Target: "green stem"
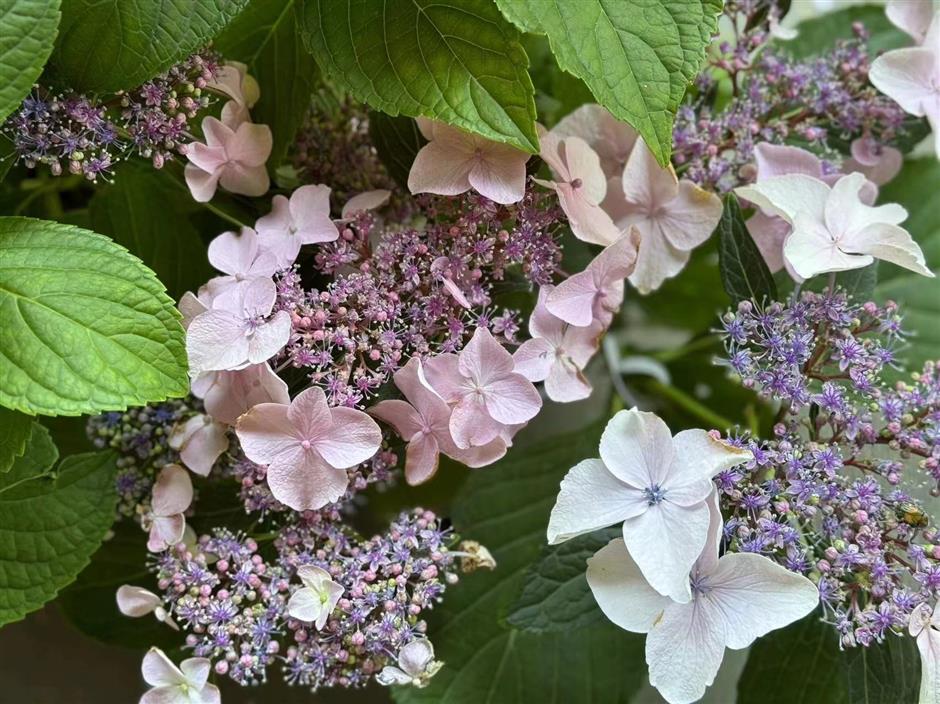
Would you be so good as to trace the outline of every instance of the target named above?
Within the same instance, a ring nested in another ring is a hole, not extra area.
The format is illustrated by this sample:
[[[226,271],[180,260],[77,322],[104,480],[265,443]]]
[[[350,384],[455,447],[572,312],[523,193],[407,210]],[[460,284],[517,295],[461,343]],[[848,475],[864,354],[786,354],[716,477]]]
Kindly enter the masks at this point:
[[[716,429],[726,431],[737,426],[738,424],[714,412],[698,401],[676,387],[664,384],[656,380],[651,380],[651,386],[653,391],[669,399],[690,414],[695,416]]]

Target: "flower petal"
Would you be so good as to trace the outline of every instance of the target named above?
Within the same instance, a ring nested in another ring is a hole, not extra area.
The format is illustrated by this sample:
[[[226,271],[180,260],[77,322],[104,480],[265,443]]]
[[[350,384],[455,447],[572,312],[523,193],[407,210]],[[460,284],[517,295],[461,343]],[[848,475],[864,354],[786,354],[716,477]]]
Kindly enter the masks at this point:
[[[555,545],[582,534],[612,525],[638,515],[647,509],[647,503],[642,492],[618,480],[599,459],[586,459],[571,468],[561,482],[560,490],[550,516],[547,532],[547,540],[550,545]]]
[[[391,191],[384,189],[377,189],[360,193],[349,199],[342,209],[341,216],[344,220],[349,219],[357,213],[374,210],[386,204],[389,200],[391,195]]]
[[[401,648],[398,654],[398,664],[404,671],[413,677],[419,677],[424,674],[429,664],[433,661],[434,655],[434,651],[433,646],[430,641],[424,638],[416,638],[405,645]]]
[[[424,193],[453,196],[463,193],[470,189],[469,173],[472,165],[472,159],[468,154],[456,151],[450,145],[434,139],[420,149],[416,156],[409,173],[408,182],[409,191],[413,194]]]
[[[206,658],[196,657],[183,660],[180,665],[180,669],[189,682],[191,686],[198,690],[203,689],[207,683],[211,667],[211,662]]]
[[[314,442],[317,451],[327,463],[336,468],[344,469],[352,467],[371,458],[380,448],[382,441],[382,433],[380,428],[368,414],[352,408],[339,407],[330,409],[332,422],[327,433],[320,435]]]
[[[437,472],[439,461],[439,447],[434,435],[425,434],[410,441],[406,447],[405,477],[408,484],[412,486],[416,486],[429,480]]]
[[[492,143],[485,148],[482,156],[471,168],[468,175],[468,182],[477,192],[496,203],[507,204],[519,202],[525,194],[526,168],[527,154],[506,145]]]
[[[349,482],[348,476],[345,470],[332,467],[323,460],[316,452],[312,450],[281,454],[276,461],[269,465],[267,475],[268,486],[276,499],[296,511],[315,510],[338,500],[345,492]]]
[[[705,431],[700,429],[682,430],[674,436],[672,441],[676,452],[676,460],[668,472],[668,478],[664,485],[668,487],[671,495],[675,489],[705,480],[710,486],[710,480],[719,473],[753,458],[752,452],[715,438]],[[708,492],[696,500],[702,501]],[[675,502],[675,497],[670,498]]]
[[[938,60],[933,51],[925,47],[894,49],[878,57],[872,62],[869,72],[869,79],[876,88],[897,102],[906,112],[919,117],[924,116],[928,102],[933,99],[933,90],[930,83],[931,79],[936,76],[936,64]]]
[[[160,648],[152,647],[143,658],[141,670],[145,682],[153,687],[174,686],[185,683],[185,676]]]
[[[152,492],[151,507],[154,514],[158,516],[171,516],[182,513],[188,509],[192,501],[193,495],[192,482],[188,472],[177,464],[168,464],[159,473]]]
[[[627,550],[621,537],[612,540],[587,560],[587,581],[598,605],[606,617],[619,627],[635,633],[648,633],[661,616],[665,608],[673,602],[650,587]]]
[[[239,418],[236,425],[236,433],[245,454],[252,461],[261,464],[269,464],[286,452],[296,452],[300,447],[299,441],[292,432],[293,427],[288,418],[288,408],[287,404],[271,403],[262,403],[253,407]]]
[[[604,463],[618,479],[640,490],[662,484],[676,459],[671,433],[667,425],[653,413],[632,409],[619,411],[608,423],[600,439],[600,456]]]
[[[319,619],[324,606],[321,600],[320,594],[315,589],[307,587],[303,587],[294,592],[291,596],[288,602],[287,607],[288,614],[293,618],[306,623],[313,624]]]
[[[129,585],[123,585],[117,589],[116,599],[119,610],[122,614],[132,617],[140,617],[150,613],[163,604],[162,598],[145,588]]]
[[[484,402],[489,415],[495,420],[506,425],[511,425],[526,422],[536,416],[542,405],[541,397],[533,384],[521,374],[511,373],[498,380],[490,382],[486,385],[484,393]]]

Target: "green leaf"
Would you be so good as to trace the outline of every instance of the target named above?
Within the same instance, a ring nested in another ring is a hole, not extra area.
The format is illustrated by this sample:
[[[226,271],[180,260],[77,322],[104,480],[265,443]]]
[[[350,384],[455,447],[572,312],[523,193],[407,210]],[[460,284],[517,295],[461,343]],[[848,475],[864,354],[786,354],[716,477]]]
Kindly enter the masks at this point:
[[[418,128],[415,120],[405,117],[393,117],[377,111],[369,111],[369,136],[379,156],[389,173],[402,188],[407,188],[408,176],[415,157],[426,141]]]
[[[107,452],[77,455],[65,459],[55,473],[35,475],[34,468],[21,468],[19,461],[12,471],[0,478],[0,625],[19,620],[55,597],[58,591],[75,579],[100,544],[114,519],[116,496],[114,482],[116,454]]]
[[[515,28],[505,21],[490,0],[417,0],[387,3],[371,0],[305,0],[303,13],[304,40],[326,76],[372,107],[392,115],[423,116],[439,120],[533,153],[538,152],[534,90],[527,72],[528,60]]]
[[[9,471],[15,460],[24,454],[33,429],[34,420],[29,416],[0,406],[0,427],[3,431],[0,435],[0,474]]]
[[[434,609],[430,631],[437,657],[446,664],[425,689],[395,688],[392,695],[399,704],[516,704],[520,702],[576,702],[580,704],[625,704],[644,679],[643,637],[623,631],[606,622],[572,632],[538,634],[521,631],[501,621],[501,616],[515,600],[530,565],[537,560],[544,540],[548,516],[557,495],[559,482],[568,469],[582,458],[596,454],[601,427],[592,427],[580,433],[559,436],[522,449],[483,472],[472,473],[455,500],[453,521],[460,534],[479,541],[492,551],[498,563],[494,572],[478,572],[462,578],[460,586],[447,594],[442,607]]]
[[[206,249],[196,229],[191,223],[191,213],[183,207],[187,202],[176,197],[177,193],[158,173],[136,169],[124,169],[113,185],[98,189],[89,204],[91,226],[97,232],[110,237],[149,265],[176,301],[186,290],[194,290],[214,275],[208,263]]]
[[[668,164],[672,148],[672,128],[676,112],[686,89],[705,61],[705,50],[717,28],[717,16],[723,6],[719,0],[581,0],[572,3],[561,0],[497,0],[497,4],[509,20],[526,32],[547,34],[560,67],[583,80],[599,102],[618,118],[632,125],[643,138],[661,165]]]
[[[63,0],[60,29],[52,59],[57,75],[74,90],[90,92],[114,91],[131,88],[143,83],[208,44],[245,6],[249,0],[82,0]]]
[[[31,421],[30,434],[23,452],[12,464],[6,476],[0,477],[0,495],[4,488],[23,481],[27,481],[44,475],[49,472],[57,460],[59,455],[58,451],[47,429],[35,421]]]
[[[51,54],[60,18],[59,0],[0,0],[0,123],[16,109],[41,73],[46,61]]]
[[[837,40],[854,38],[853,23],[857,21],[862,23],[870,34],[867,44],[870,55],[874,56],[884,51],[911,45],[911,40],[905,34],[891,24],[885,14],[884,5],[868,5],[847,7],[837,11],[823,14],[801,22],[797,26],[798,36],[792,40],[781,42],[781,47],[799,58],[818,55],[831,50]]]
[[[907,341],[909,346],[900,350],[898,356],[909,371],[920,371],[926,361],[940,359],[940,278],[927,278],[912,273],[894,278],[876,287],[874,296],[877,301],[895,300],[900,306],[900,312],[903,317],[903,328],[912,334]],[[940,277],[940,266],[934,271]]]
[[[846,675],[849,700],[852,704],[893,704],[918,701],[921,672],[921,662],[915,639],[905,634],[901,636],[888,635],[883,643],[848,649],[842,653],[842,668]]]
[[[734,304],[744,300],[752,300],[758,302],[776,300],[778,295],[774,280],[756,244],[747,229],[737,199],[733,194],[729,194],[725,199],[722,217],[717,229],[719,234],[719,267],[723,286]]]
[[[152,272],[124,249],[101,235],[68,225],[28,218],[0,217],[0,330],[0,404],[29,414],[72,415],[117,410],[188,393],[185,350],[179,313]]]
[[[252,108],[252,118],[255,122],[270,125],[273,135],[273,150],[268,163],[273,171],[282,162],[309,107],[311,95],[318,82],[318,72],[315,60],[305,49],[299,33],[300,3],[294,0],[254,0],[231,23],[214,43],[215,48],[228,60],[237,60],[247,64],[250,74],[256,78],[261,89],[260,100]]]
[[[535,632],[569,632],[582,627],[604,622],[604,616],[598,607],[587,582],[585,572],[587,559],[621,533],[619,526],[571,539],[559,546],[544,546],[538,559],[528,570],[525,576],[521,593],[510,609],[507,622],[520,629]]]
[[[136,523],[125,521],[115,528],[114,533],[92,556],[90,565],[84,569],[75,581],[59,595],[57,603],[70,622],[85,634],[105,643],[135,648],[146,648],[154,645],[167,649],[181,644],[180,635],[154,618],[132,618],[121,615],[116,606],[115,595],[118,588],[125,584],[140,586],[158,592],[155,576],[147,569],[146,533]]]
[[[819,621],[819,613],[814,613],[798,622],[761,638],[751,647],[747,662],[738,684],[737,704],[848,704],[845,675],[840,662],[838,636],[832,626]]]

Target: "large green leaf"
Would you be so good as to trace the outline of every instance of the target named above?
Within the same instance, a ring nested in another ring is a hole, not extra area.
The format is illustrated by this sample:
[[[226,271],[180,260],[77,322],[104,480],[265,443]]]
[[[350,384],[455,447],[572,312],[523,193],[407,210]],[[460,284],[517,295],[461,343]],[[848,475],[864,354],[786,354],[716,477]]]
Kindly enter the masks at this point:
[[[538,152],[533,85],[527,73],[528,61],[515,28],[505,21],[490,0],[306,0],[304,4],[304,39],[326,75],[370,106],[392,115],[424,116],[440,120],[531,152]]]
[[[645,676],[642,637],[627,633],[606,622],[572,632],[536,634],[514,629],[501,618],[515,600],[530,565],[537,559],[545,538],[546,523],[563,475],[576,461],[596,453],[600,426],[574,435],[562,435],[527,447],[482,472],[473,473],[456,499],[453,519],[456,528],[466,537],[479,540],[493,552],[498,564],[495,572],[467,575],[434,613],[429,631],[438,657],[446,663],[426,689],[396,688],[394,698],[402,704],[432,703],[437,704],[516,704],[520,702],[576,702],[580,704],[627,704]]]
[[[893,704],[918,701],[921,670],[921,660],[915,640],[905,633],[901,636],[888,635],[883,643],[865,647],[852,648],[844,652],[841,663],[846,679],[849,701],[853,704]]]
[[[773,632],[761,638],[751,647],[747,663],[738,684],[737,704],[848,704],[844,672],[840,662],[838,636],[833,627],[820,621],[818,612],[813,614],[781,630]]]
[[[246,4],[248,0],[63,0],[62,5],[62,18],[53,59],[56,72],[72,89],[91,92],[129,89],[164,71],[193,52],[207,45]]]
[[[176,301],[186,290],[194,290],[214,275],[207,259],[206,248],[191,221],[191,212],[183,207],[192,202],[178,198],[178,192],[157,173],[140,169],[124,169],[114,184],[98,189],[89,205],[91,227],[97,232],[109,236],[145,262],[156,274]]]
[[[260,99],[252,109],[252,117],[255,122],[270,125],[273,135],[273,147],[269,165],[273,170],[281,163],[310,105],[310,97],[318,82],[318,73],[315,60],[305,49],[298,30],[300,6],[299,0],[254,0],[235,19],[216,40],[215,47],[227,60],[237,60],[247,64],[251,75],[257,79],[261,89]]]
[[[33,420],[30,416],[8,409],[0,407],[0,454],[0,473],[9,471],[16,459],[24,454],[33,429]]]
[[[60,16],[59,9],[60,0],[0,0],[0,123],[4,120],[20,103],[42,71],[44,65],[52,51]]]
[[[672,148],[672,128],[676,112],[687,87],[704,63],[706,48],[717,28],[717,17],[722,5],[720,0],[587,0],[573,2],[562,0],[496,0],[508,19],[525,31],[547,35],[560,67],[583,80],[599,102],[638,131],[661,164],[668,164]]]
[[[32,414],[73,415],[118,409],[185,394],[188,390],[185,349],[179,313],[153,273],[127,251],[101,235],[72,226],[28,218],[0,217],[0,375],[0,404]]]
[[[777,289],[773,278],[756,244],[746,228],[738,201],[734,194],[729,194],[725,199],[722,217],[717,229],[719,236],[719,265],[723,286],[734,304],[744,300],[751,300],[759,302],[777,300]]]
[[[621,533],[621,528],[616,526],[570,540],[559,546],[544,546],[538,559],[526,572],[520,596],[511,607],[507,620],[509,624],[523,630],[536,632],[569,631],[603,622],[604,617],[595,600],[586,579],[586,560]]]
[[[117,457],[112,453],[90,453],[66,458],[55,472],[37,471],[39,465],[23,461],[32,454],[32,446],[10,472],[0,477],[0,625],[19,620],[55,597],[58,591],[74,580],[101,542],[114,519],[116,496],[114,485]],[[47,454],[40,466],[49,460],[47,447],[37,450]],[[34,431],[34,440],[44,435]]]

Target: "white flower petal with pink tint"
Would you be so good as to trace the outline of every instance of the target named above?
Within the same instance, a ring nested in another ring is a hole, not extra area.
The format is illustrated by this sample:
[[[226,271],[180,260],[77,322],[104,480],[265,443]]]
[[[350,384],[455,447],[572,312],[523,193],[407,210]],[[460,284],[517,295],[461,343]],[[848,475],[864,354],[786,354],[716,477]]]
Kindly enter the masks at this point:
[[[356,213],[374,210],[383,206],[389,201],[391,195],[391,191],[384,189],[377,189],[360,193],[349,199],[342,209],[341,216],[343,220],[351,219]]]
[[[892,147],[879,144],[875,139],[862,137],[855,140],[851,143],[850,149],[852,157],[844,162],[843,167],[846,173],[857,172],[863,173],[869,181],[879,186],[889,182],[899,173],[903,162],[903,156],[900,151]]]
[[[249,108],[253,106],[260,97],[260,89],[256,80],[247,73],[247,65],[237,61],[227,61],[218,68],[214,77],[206,83],[206,88],[218,91],[227,95],[239,104]]]
[[[885,13],[890,22],[907,34],[919,44],[924,41],[927,31],[935,12],[933,0],[889,0],[886,7]]]
[[[368,459],[378,451],[382,440],[381,430],[368,415],[360,411],[347,408],[330,408],[322,389],[312,386],[300,394],[288,405],[273,403],[258,404],[237,420],[236,432],[246,456],[254,462],[268,466],[267,481],[275,498],[296,510],[314,510],[337,500],[346,491],[348,476],[345,470]]]
[[[270,183],[265,164],[272,148],[272,137],[270,129],[265,125],[243,122],[234,128],[213,117],[205,117],[201,123],[207,144],[196,142],[187,145],[185,153],[190,163],[185,167],[185,179],[194,198],[200,202],[207,202],[212,198],[218,185],[234,193],[253,196],[264,195]]]
[[[645,144],[640,139],[633,149],[622,174],[622,186],[625,203],[618,207],[617,227],[623,231],[635,226],[641,234],[635,269],[629,278],[632,284],[642,293],[648,293],[658,288],[666,279],[676,275],[684,267],[691,255],[691,250],[706,241],[720,221],[722,210],[721,200],[714,194],[705,191],[688,180],[679,181],[672,167],[662,168]]]
[[[251,228],[245,227],[237,234],[231,231],[222,233],[211,241],[208,248],[208,258],[213,267],[227,275],[213,280],[212,292],[215,297],[224,293],[245,280],[256,277],[271,277],[278,269],[277,261],[273,254],[262,249],[256,231]]]
[[[418,118],[419,127],[430,141],[420,149],[409,172],[408,187],[412,194],[429,193],[452,196],[461,194],[472,188],[485,197],[502,204],[516,203],[523,198],[525,187],[525,165],[530,155],[507,145],[498,143],[449,125]]]
[[[862,194],[867,182],[863,174],[856,172],[839,178],[831,188],[821,181],[804,175],[792,175],[777,177],[735,190],[741,196],[786,219],[794,228],[784,243],[784,257],[794,272],[804,279],[822,273],[848,270],[868,265],[876,258],[888,261],[926,276],[934,276],[926,266],[922,251],[906,231],[897,225],[907,217],[906,210],[894,203],[873,208],[862,201]]]
[[[273,371],[266,362],[249,366],[241,370],[212,372],[207,375],[199,389],[193,383],[193,393],[203,399],[207,413],[215,420],[230,425],[235,425],[237,418],[254,406],[261,403],[273,403],[286,404],[290,402],[287,384]]]
[[[179,630],[179,626],[174,621],[163,606],[163,601],[161,597],[144,588],[130,585],[123,585],[116,591],[116,599],[119,610],[124,615],[136,618],[152,613],[158,621],[164,623],[174,630]]]
[[[581,462],[566,475],[550,517],[547,535],[550,544],[556,544],[582,533],[622,521],[625,544],[648,582],[656,591],[677,601],[687,601],[690,597],[688,573],[708,540],[709,516],[706,500],[714,490],[711,477],[750,458],[750,453],[713,439],[703,430],[685,431],[673,437],[665,423],[655,415],[634,410],[618,412],[609,422],[600,441],[600,459]]]
[[[921,660],[921,674],[919,702],[933,704],[940,701],[940,602],[936,603],[932,611],[926,603],[922,604],[913,611],[910,617],[908,632],[910,636],[915,637]]]
[[[294,619],[313,624],[316,630],[321,630],[324,626],[343,593],[343,587],[332,580],[330,573],[319,567],[312,565],[302,565],[297,570],[297,575],[303,586],[292,594],[287,605],[288,614]]]
[[[152,647],[144,657],[141,669],[144,680],[152,688],[141,697],[139,704],[221,704],[220,690],[214,685],[207,683],[212,663],[206,658],[191,658],[183,660],[179,668],[158,648]]]
[[[398,685],[410,685],[420,688],[426,687],[431,678],[441,667],[443,663],[434,661],[434,650],[431,642],[424,638],[416,638],[402,647],[397,656],[398,667],[387,665],[376,676],[376,681],[385,686]]]
[[[622,540],[615,539],[588,560],[587,580],[600,608],[610,620],[626,630],[647,634],[646,653],[650,682],[670,704],[689,704],[700,699],[714,679],[723,658],[725,648],[740,649],[747,647],[757,638],[806,616],[817,606],[819,598],[815,585],[805,577],[789,571],[764,556],[744,553],[727,554],[718,559],[717,540],[710,539],[686,579],[694,586],[689,602],[680,603],[661,596],[650,586]],[[707,506],[711,522],[708,535],[715,539],[722,523],[714,492]]]
[[[639,233],[634,227],[600,252],[584,271],[566,278],[548,294],[545,305],[548,312],[565,322],[578,327],[587,327],[598,321],[602,327],[608,326],[623,300],[625,279],[633,273],[637,258]]]
[[[198,296],[187,290],[182,296],[177,306],[182,316],[181,324],[186,331],[194,318],[208,310],[211,301],[204,301]]]
[[[555,175],[555,181],[536,181],[542,185],[555,190],[562,208],[567,216],[573,233],[581,240],[606,246],[617,240],[621,232],[601,206],[607,192],[607,182],[598,156],[584,140],[578,137],[560,137],[552,133],[542,134],[540,154]]]
[[[183,514],[190,506],[193,496],[192,482],[187,471],[178,465],[168,464],[159,472],[152,491],[150,512],[147,517],[151,525],[147,548],[152,552],[159,552],[182,539],[185,527],[185,519]]]
[[[291,330],[291,316],[284,310],[271,315],[276,298],[276,288],[273,280],[265,278],[252,278],[218,296],[213,302],[213,309],[199,315],[189,324],[186,338],[191,378],[196,379],[207,371],[235,370],[266,361],[279,352],[289,339]]]
[[[619,177],[639,136],[630,125],[617,119],[605,108],[597,104],[585,104],[563,118],[551,129],[551,134],[560,138],[569,137],[578,137],[586,142],[598,156],[603,172],[608,179],[614,176]]]
[[[181,460],[185,466],[200,476],[208,476],[218,457],[228,449],[229,443],[225,425],[203,414],[197,414],[182,424],[174,427],[168,439],[169,446],[179,452]]]
[[[302,245],[334,241],[339,237],[339,230],[330,216],[330,188],[324,185],[306,185],[298,188],[292,193],[289,199],[281,195],[276,195],[272,200],[272,212],[258,219],[255,225],[265,247],[273,253],[280,269],[293,264]]]
[[[920,47],[900,49],[887,52],[873,60],[869,73],[869,79],[880,91],[896,101],[906,112],[919,117],[926,117],[934,132],[937,155],[940,159],[940,139],[936,138],[940,125],[940,33],[940,11],[936,11],[933,16]]]

